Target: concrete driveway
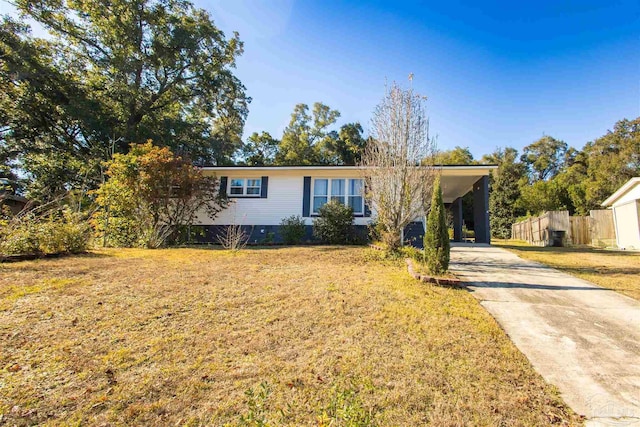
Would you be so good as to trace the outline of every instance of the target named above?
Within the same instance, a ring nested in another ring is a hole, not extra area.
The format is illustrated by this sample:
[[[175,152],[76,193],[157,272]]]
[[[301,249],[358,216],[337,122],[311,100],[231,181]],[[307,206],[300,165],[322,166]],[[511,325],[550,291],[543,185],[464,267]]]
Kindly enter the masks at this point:
[[[516,345],[526,356],[535,368],[548,382],[557,386],[567,404],[578,413],[587,417],[587,426],[640,426],[640,303],[630,298],[534,262],[525,260],[505,250],[487,245],[459,244],[452,247],[450,268],[457,275],[469,283],[468,288],[501,325]]]

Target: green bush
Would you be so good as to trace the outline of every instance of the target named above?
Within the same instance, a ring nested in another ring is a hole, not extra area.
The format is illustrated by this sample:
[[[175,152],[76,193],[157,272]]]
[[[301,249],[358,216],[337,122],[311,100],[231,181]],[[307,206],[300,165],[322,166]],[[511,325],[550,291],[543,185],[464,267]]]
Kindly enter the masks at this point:
[[[413,259],[413,260],[418,262],[420,263],[424,263],[425,259],[424,251],[412,246],[403,246],[400,250],[400,252],[404,257]]]
[[[301,217],[297,215],[293,215],[282,219],[280,226],[280,232],[282,236],[283,240],[285,244],[297,244],[301,242],[304,237],[306,229],[305,220]]]
[[[138,246],[139,240],[139,224],[135,221],[127,217],[115,216],[110,217],[108,221],[105,220],[102,212],[94,214],[90,222],[93,227],[96,240],[99,245],[103,245],[111,247],[133,247]]]
[[[319,210],[320,216],[313,223],[313,234],[323,242],[331,244],[345,244],[352,243],[354,239],[353,224],[353,209],[333,200],[322,206]]]
[[[80,253],[86,251],[89,247],[91,235],[91,227],[80,214],[72,212],[67,208],[60,211],[49,212],[45,215],[39,216],[32,213],[12,218],[8,220],[0,233],[0,253],[4,255],[33,255],[71,253]]]
[[[23,217],[22,219],[14,219],[7,221],[6,225],[0,232],[0,254],[7,255],[34,254],[35,255],[42,253],[39,243],[39,228],[36,222]]]
[[[427,227],[424,238],[424,247],[426,264],[432,274],[442,274],[448,270],[450,255],[450,245],[446,217],[441,188],[439,179],[437,179],[433,193],[430,211],[427,220]]]

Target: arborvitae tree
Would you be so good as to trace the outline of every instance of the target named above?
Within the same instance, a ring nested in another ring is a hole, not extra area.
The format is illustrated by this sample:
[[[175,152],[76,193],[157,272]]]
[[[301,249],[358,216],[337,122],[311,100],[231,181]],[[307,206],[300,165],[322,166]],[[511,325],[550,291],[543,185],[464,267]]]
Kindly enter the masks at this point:
[[[439,178],[435,184],[432,198],[431,207],[427,221],[427,228],[424,239],[425,257],[429,270],[434,274],[442,274],[448,270],[450,255],[450,247],[449,236],[446,221],[446,216],[441,187]]]

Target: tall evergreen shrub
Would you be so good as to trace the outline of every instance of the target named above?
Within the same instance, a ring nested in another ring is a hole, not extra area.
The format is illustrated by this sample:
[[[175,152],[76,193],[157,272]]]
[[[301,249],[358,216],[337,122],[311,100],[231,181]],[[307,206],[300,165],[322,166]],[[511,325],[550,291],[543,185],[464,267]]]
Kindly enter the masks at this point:
[[[424,239],[425,260],[429,269],[432,274],[442,274],[448,270],[450,255],[450,245],[447,225],[446,222],[446,215],[439,178],[435,184],[432,198],[431,207],[427,220],[427,228]]]

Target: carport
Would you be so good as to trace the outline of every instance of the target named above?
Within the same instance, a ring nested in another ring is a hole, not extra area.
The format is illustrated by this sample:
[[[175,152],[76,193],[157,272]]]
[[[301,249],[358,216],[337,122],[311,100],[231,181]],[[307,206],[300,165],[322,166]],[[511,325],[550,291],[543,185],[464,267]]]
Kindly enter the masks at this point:
[[[498,168],[494,165],[468,165],[454,166],[448,165],[437,167],[439,173],[445,206],[452,212],[454,233],[453,241],[462,242],[464,238],[463,233],[463,198],[472,191],[472,205],[475,239],[475,243],[490,243],[489,181],[489,174],[493,170]],[[422,248],[425,224],[421,221],[415,221],[405,228],[404,237],[405,243]]]
[[[475,239],[476,243],[490,243],[489,180],[490,171],[498,167],[493,165],[472,165],[470,166],[443,166],[441,172],[441,181],[444,203],[449,206],[453,214],[454,236],[453,240],[460,243],[463,239],[462,231],[463,225],[463,211],[462,198],[471,191],[473,192],[473,212]]]

